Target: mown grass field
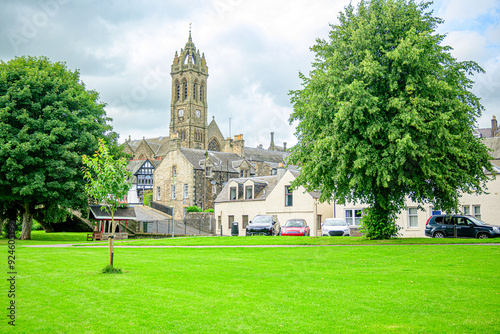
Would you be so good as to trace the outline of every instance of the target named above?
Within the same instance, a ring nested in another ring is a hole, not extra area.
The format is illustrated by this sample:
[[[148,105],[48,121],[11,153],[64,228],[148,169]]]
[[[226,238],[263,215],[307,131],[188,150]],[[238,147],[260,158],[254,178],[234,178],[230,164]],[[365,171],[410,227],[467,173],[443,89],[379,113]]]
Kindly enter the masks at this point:
[[[123,274],[107,275],[99,273],[107,261],[107,248],[70,247],[60,248],[31,248],[23,246],[33,242],[16,241],[16,291],[17,315],[15,332],[24,333],[341,333],[413,333],[418,332],[499,333],[500,322],[500,245],[469,245],[393,244],[337,247],[237,248],[115,248],[115,265],[123,270]],[[257,242],[261,239],[291,240],[304,238],[227,238],[175,238],[171,242],[221,244]],[[349,238],[307,238],[313,240],[327,239],[331,242],[346,243]],[[9,332],[6,317],[1,316],[0,332]],[[166,244],[167,240],[146,240],[150,244]],[[6,280],[2,280],[3,291],[8,289]],[[57,239],[59,234],[52,234],[52,239]],[[59,243],[65,240],[45,241]]]

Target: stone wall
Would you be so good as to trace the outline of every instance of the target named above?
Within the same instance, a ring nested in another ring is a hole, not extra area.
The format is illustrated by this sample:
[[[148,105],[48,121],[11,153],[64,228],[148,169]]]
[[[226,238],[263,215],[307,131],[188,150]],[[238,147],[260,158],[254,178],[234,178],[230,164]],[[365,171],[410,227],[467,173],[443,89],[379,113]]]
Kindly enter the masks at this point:
[[[216,226],[216,222],[213,213],[199,212],[192,212],[186,213],[185,220],[187,225],[194,228],[198,229],[207,233],[215,234]]]

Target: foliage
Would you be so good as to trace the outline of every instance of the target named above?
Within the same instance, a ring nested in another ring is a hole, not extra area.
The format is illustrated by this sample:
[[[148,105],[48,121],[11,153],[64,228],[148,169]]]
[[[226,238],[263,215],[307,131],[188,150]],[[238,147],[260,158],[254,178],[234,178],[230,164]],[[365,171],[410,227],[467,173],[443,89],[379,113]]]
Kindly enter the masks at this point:
[[[125,158],[116,159],[109,153],[109,149],[103,140],[99,139],[99,144],[98,149],[92,157],[82,156],[84,165],[83,172],[84,178],[87,182],[85,189],[89,196],[100,204],[105,204],[104,209],[111,215],[113,222],[113,232],[115,228],[114,219],[114,214],[118,208],[122,203],[122,199],[127,195],[131,185],[130,181],[131,174],[126,168],[128,163]]]
[[[43,231],[44,229],[43,227],[38,221],[34,220],[33,223],[32,227],[32,231]]]
[[[214,213],[214,209],[207,209],[202,212],[213,213]]]
[[[407,198],[417,203],[431,203],[444,210],[457,211],[459,193],[483,193],[488,179],[484,170],[492,171],[488,151],[472,131],[483,108],[478,98],[470,92],[473,82],[468,76],[483,70],[475,63],[468,61],[460,62],[451,56],[450,47],[441,45],[445,35],[435,33],[436,26],[443,21],[427,12],[430,3],[417,4],[412,0],[363,0],[356,9],[350,4],[339,17],[340,24],[332,25],[328,41],[319,39],[311,49],[317,55],[309,78],[300,73],[304,89],[290,92],[294,109],[289,122],[299,122],[295,133],[299,143],[292,148],[288,163],[301,166],[301,172],[293,186],[303,185],[308,191],[319,190],[323,201],[334,199],[339,203],[354,202],[370,204],[370,208],[363,220],[365,233],[371,238],[388,238],[398,234],[394,222],[395,215],[403,209]]]
[[[7,62],[0,61],[0,203],[0,216],[14,219],[19,214],[23,215],[26,223],[21,238],[30,238],[30,224],[35,213],[40,221],[56,222],[64,220],[66,211],[61,209],[84,209],[87,205],[87,197],[84,191],[84,180],[79,170],[82,166],[81,155],[93,152],[97,146],[97,138],[107,138],[116,147],[116,134],[111,132],[110,119],[106,115],[103,103],[99,102],[97,92],[85,89],[78,71],[69,71],[63,62],[52,63],[45,57],[19,57]]]
[[[151,206],[151,202],[153,198],[153,192],[149,190],[147,191],[146,191],[143,197],[143,199],[144,205],[149,206]]]
[[[190,206],[186,207],[186,212],[202,212],[202,209],[196,206]]]
[[[106,267],[102,269],[102,273],[105,274],[121,274],[122,272],[123,271],[119,268],[114,267],[110,265],[107,265]]]

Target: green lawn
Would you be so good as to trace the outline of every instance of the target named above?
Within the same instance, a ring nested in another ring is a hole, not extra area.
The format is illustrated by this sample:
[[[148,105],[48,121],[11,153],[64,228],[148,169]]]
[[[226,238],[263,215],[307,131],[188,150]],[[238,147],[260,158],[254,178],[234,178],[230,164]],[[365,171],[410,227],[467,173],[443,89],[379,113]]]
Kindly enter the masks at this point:
[[[114,264],[124,270],[124,274],[106,275],[100,273],[107,260],[107,249],[79,247],[59,248],[28,248],[19,240],[16,244],[17,275],[16,288],[17,315],[16,332],[25,333],[308,333],[362,332],[367,333],[450,332],[461,333],[468,332],[499,333],[500,323],[500,245],[399,245],[394,243],[390,246],[272,248],[116,248]],[[192,239],[214,244],[266,240],[304,239],[298,238],[184,238],[155,241],[160,243]],[[7,320],[3,315],[0,332],[8,332]],[[8,288],[6,280],[2,280],[4,291]],[[319,241],[324,238],[306,238]],[[353,238],[326,238],[330,240]]]

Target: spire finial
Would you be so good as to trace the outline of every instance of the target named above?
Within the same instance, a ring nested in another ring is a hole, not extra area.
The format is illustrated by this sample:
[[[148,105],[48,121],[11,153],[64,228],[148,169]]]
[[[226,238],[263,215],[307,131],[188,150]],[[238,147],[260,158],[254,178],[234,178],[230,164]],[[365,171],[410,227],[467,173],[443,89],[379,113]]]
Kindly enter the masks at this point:
[[[191,31],[192,23],[190,23],[189,26],[189,41],[193,40],[192,39],[191,36]]]

